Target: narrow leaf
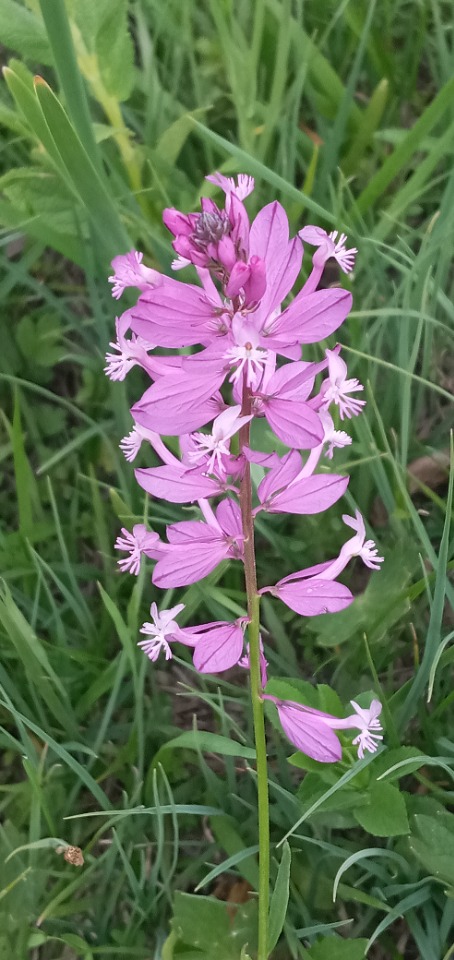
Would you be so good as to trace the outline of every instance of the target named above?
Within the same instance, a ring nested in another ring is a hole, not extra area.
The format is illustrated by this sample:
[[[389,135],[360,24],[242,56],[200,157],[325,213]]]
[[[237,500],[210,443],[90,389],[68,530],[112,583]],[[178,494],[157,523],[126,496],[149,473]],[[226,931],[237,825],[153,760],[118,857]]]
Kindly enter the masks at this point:
[[[289,889],[291,858],[291,852],[289,844],[285,840],[282,850],[282,856],[278,871],[277,879],[270,903],[269,916],[268,949],[270,954],[277,943],[284,926],[289,898]]]

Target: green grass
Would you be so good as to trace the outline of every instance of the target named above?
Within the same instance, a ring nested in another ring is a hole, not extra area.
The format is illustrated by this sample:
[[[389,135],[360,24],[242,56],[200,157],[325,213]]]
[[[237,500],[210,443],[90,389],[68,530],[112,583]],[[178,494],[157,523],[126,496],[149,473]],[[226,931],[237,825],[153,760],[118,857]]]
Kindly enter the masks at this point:
[[[371,956],[372,960],[449,960],[454,934],[454,877],[452,631],[453,587],[452,488],[429,468],[414,493],[407,468],[418,458],[450,453],[453,388],[454,98],[452,4],[446,0],[393,0],[314,4],[300,0],[184,0],[25,2],[0,0],[0,41],[10,55],[0,95],[1,350],[0,355],[0,747],[0,956],[40,958],[240,958],[234,943],[254,948],[255,903],[250,899],[229,922],[218,883],[256,886],[255,777],[247,691],[241,679],[198,677],[187,658],[153,667],[137,650],[138,630],[156,593],[145,570],[136,581],[117,575],[113,543],[119,527],[148,518],[157,530],[183,514],[175,505],[145,502],[116,444],[131,427],[128,407],[143,383],[135,370],[124,385],[110,383],[101,372],[116,313],[106,279],[111,257],[136,245],[151,266],[167,271],[173,254],[160,218],[164,206],[195,210],[207,172],[249,172],[257,178],[249,212],[277,197],[285,205],[294,231],[306,222],[344,229],[360,252],[353,280],[354,310],[340,334],[352,374],[367,384],[367,413],[352,425],[354,444],[336,460],[352,474],[347,504],[363,510],[387,559],[383,571],[367,584],[352,572],[357,602],[341,615],[306,624],[268,597],[262,611],[274,675],[334,686],[342,702],[374,688],[385,702],[386,748],[371,764],[357,765],[347,749],[343,763],[328,770],[293,757],[270,719],[272,871],[278,920],[289,895],[287,919],[273,959]],[[341,504],[322,519],[271,517],[258,524],[260,583],[332,556],[342,540]],[[188,623],[237,615],[243,604],[238,572],[221,567],[203,583],[165,596],[163,606],[183,600]],[[68,843],[82,848],[86,865],[74,867],[56,850]]]

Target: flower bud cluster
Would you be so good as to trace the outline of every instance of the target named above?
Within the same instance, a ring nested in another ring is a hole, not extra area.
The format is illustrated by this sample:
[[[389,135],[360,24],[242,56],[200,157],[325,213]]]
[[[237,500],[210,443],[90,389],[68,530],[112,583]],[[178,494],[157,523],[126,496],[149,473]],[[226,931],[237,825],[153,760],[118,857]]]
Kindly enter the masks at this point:
[[[319,468],[323,457],[332,460],[335,449],[352,443],[348,433],[335,427],[335,419],[348,420],[363,411],[362,384],[349,377],[339,346],[327,350],[317,363],[302,360],[302,346],[325,340],[339,328],[350,311],[352,295],[342,287],[318,288],[326,261],[334,257],[343,273],[353,270],[356,248],[346,249],[346,237],[309,225],[290,239],[287,215],[278,201],[265,206],[250,224],[244,201],[254,188],[253,178],[241,174],[236,180],[217,174],[207,178],[226,194],[223,207],[203,197],[201,213],[184,214],[174,209],[164,210],[163,221],[173,236],[174,269],[195,268],[199,283],[183,283],[144,266],[141,253],[134,251],[113,260],[113,296],[118,299],[126,287],[136,287],[141,291],[136,304],[116,320],[117,338],[106,357],[106,373],[112,380],[122,380],[133,366],[140,365],[152,382],[132,409],[133,427],[119,445],[128,461],[134,462],[143,443],[151,446],[162,464],[134,470],[137,481],[149,495],[174,503],[198,505],[199,517],[167,525],[165,540],[142,524],[122,531],[114,546],[125,555],[118,566],[137,576],[143,555],[155,560],[152,581],[159,588],[183,587],[203,579],[225,559],[243,563],[245,534],[240,503],[241,484],[250,464],[258,464],[264,472],[252,513],[320,514],[340,499],[348,486],[348,477]],[[337,579],[351,558],[359,556],[370,569],[378,569],[382,560],[372,540],[366,540],[364,521],[359,513],[342,518],[354,533],[334,559],[294,573],[258,591],[271,594],[304,617],[342,611],[354,600],[351,591]],[[174,642],[192,647],[196,670],[214,673],[249,662],[243,639],[249,617],[182,628],[176,620],[184,605],[160,612],[152,603],[151,621],[143,624],[140,646],[153,662],[162,653],[169,660]],[[355,712],[344,721],[288,701],[279,701],[263,692],[263,697],[274,702],[289,740],[309,755],[326,762],[340,759],[340,745],[334,729],[357,727],[359,754],[377,748],[380,704],[374,700],[368,712],[353,704]],[[250,426],[256,418],[262,418],[288,453],[266,453],[250,446]],[[315,248],[311,270],[303,288],[288,303],[288,296],[300,272],[304,243]],[[172,452],[163,437],[179,437],[179,457]],[[198,348],[189,354],[167,353],[184,348]],[[266,685],[266,662],[263,654],[262,685]]]

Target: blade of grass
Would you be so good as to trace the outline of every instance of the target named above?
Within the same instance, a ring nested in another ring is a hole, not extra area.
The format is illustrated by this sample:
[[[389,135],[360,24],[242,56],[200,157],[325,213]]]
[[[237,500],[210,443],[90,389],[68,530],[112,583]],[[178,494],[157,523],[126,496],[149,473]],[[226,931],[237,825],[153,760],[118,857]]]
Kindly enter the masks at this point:
[[[423,140],[437,123],[441,120],[445,112],[452,104],[454,93],[454,77],[445,84],[415,123],[404,139],[384,162],[378,171],[370,180],[356,201],[351,211],[352,217],[364,214],[382,195],[390,184],[411,159]]]
[[[120,252],[126,252],[130,247],[130,240],[120,220],[114,201],[97,171],[59,101],[49,86],[41,77],[36,77],[35,82],[36,95],[51,136],[65,169],[92,222],[96,234],[106,257],[110,258]]]
[[[446,571],[450,545],[450,533],[453,499],[454,477],[454,448],[453,439],[451,434],[451,468],[446,507],[446,514],[439,554],[436,564],[436,578],[430,617],[421,664],[399,713],[398,721],[401,728],[404,729],[414,714],[430,677],[432,666],[436,658],[440,643],[440,638],[444,612],[444,602],[448,587]]]
[[[40,6],[60,83],[65,95],[67,107],[82,144],[95,167],[101,174],[101,168],[98,149],[95,139],[82,77],[78,68],[66,9],[65,0],[39,0]]]
[[[334,225],[336,220],[332,213],[324,208],[267,166],[245,151],[239,148],[218,134],[206,127],[198,121],[193,118],[193,124],[201,139],[209,141],[216,145],[223,156],[226,152],[237,159],[239,163],[253,175],[269,183],[284,195],[299,203],[304,202],[305,206],[324,220]]]

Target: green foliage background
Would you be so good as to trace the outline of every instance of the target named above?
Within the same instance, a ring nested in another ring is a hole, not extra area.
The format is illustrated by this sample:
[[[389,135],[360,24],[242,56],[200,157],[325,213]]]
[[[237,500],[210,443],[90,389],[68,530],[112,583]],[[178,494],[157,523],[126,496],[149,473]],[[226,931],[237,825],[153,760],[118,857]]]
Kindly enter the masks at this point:
[[[0,956],[43,960],[98,957],[238,960],[254,953],[255,905],[253,896],[235,910],[224,903],[236,877],[243,896],[257,884],[255,789],[247,693],[242,676],[200,679],[185,659],[152,668],[136,647],[139,628],[155,595],[147,569],[135,582],[117,575],[112,545],[119,527],[147,517],[157,529],[182,514],[172,504],[145,502],[116,445],[130,427],[129,405],[144,383],[136,370],[125,384],[111,384],[101,373],[116,311],[106,280],[113,255],[137,247],[150,265],[167,271],[173,254],[160,218],[164,206],[195,210],[208,172],[248,172],[257,178],[249,212],[276,197],[286,206],[294,230],[307,221],[346,231],[360,253],[352,284],[355,309],[340,333],[351,373],[367,384],[368,413],[352,424],[353,446],[339,453],[336,466],[352,473],[346,506],[363,510],[387,559],[382,572],[368,582],[356,568],[350,578],[358,599],[344,614],[305,622],[265,597],[263,623],[278,689],[332,712],[372,690],[384,701],[385,749],[361,764],[346,743],[343,762],[328,768],[289,751],[270,712],[270,779],[273,853],[273,958],[353,959],[357,957],[449,960],[454,939],[454,854],[452,702],[452,490],[448,485],[453,389],[454,38],[452,0],[258,0],[248,3],[226,0],[0,0],[0,40],[6,69],[0,95],[0,223],[1,227],[0,408],[0,744]],[[270,517],[258,524],[260,582],[333,556],[342,539],[344,502],[322,519]],[[238,572],[221,567],[204,582],[177,593],[189,622],[225,618],[243,610]],[[68,843],[82,848],[86,864],[80,869],[62,858]],[[161,603],[169,607],[177,595],[169,590]]]

